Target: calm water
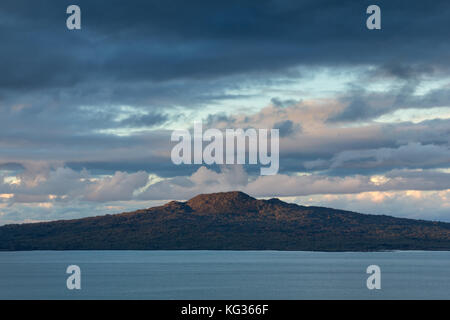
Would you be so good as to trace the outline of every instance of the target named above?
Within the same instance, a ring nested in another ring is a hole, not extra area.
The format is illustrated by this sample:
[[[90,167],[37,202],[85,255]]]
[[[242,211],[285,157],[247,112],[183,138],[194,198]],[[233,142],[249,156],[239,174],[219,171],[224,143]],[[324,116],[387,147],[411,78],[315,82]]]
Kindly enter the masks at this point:
[[[37,251],[33,252],[0,252],[0,299],[450,299],[450,252],[424,252],[420,251],[363,253],[283,252],[273,251],[70,251],[62,252]],[[368,290],[366,286],[366,267],[373,264],[380,266],[382,274],[381,281],[382,290]],[[73,263],[81,268],[81,290],[68,290],[66,286],[66,267]]]

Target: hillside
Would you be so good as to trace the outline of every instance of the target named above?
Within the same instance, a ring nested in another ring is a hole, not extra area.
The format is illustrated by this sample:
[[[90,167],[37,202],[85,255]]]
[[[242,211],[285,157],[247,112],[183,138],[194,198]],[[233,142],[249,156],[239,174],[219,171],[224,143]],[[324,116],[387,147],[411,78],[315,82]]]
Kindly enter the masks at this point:
[[[176,250],[302,250],[335,251],[404,250],[450,250],[450,223],[435,222],[398,218],[382,215],[370,215],[319,207],[308,207],[285,203],[277,199],[265,200],[257,200],[241,192],[228,192],[202,195],[195,197],[186,202],[170,202],[162,206],[125,213],[80,219],[17,225],[8,225],[0,227],[0,250]]]

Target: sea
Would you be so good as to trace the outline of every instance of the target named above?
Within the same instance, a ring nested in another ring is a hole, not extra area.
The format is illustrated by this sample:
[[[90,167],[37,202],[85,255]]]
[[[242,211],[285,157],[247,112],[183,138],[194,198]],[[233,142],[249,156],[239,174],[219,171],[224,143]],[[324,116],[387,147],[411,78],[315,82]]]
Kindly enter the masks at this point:
[[[153,300],[180,299],[198,300],[209,299],[229,300],[280,299],[416,299],[450,299],[450,252],[426,251],[360,252],[252,251],[27,251],[23,252],[0,252],[0,299],[149,299]],[[367,272],[367,268],[374,265],[379,267],[378,282],[380,288],[369,289],[367,282],[373,274]],[[67,273],[69,266],[77,266],[79,270]],[[80,288],[73,288],[74,281],[78,281]]]

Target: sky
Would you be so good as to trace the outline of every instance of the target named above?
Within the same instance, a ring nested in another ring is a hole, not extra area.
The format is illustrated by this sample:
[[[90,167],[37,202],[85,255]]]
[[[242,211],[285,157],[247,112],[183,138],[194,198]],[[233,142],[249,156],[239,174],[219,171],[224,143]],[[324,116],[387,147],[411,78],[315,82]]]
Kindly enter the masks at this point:
[[[303,205],[323,206],[366,213],[432,220],[450,221],[450,1],[325,1],[321,0],[201,1],[170,0],[48,1],[2,0],[0,4],[0,224],[68,219],[134,210],[162,204],[170,200],[186,200],[200,193],[240,190],[258,198],[276,197]],[[173,129],[191,129],[195,121],[202,121],[205,128],[274,128],[280,130],[280,170],[276,176],[259,176],[259,167],[248,165],[174,165],[169,155],[175,144],[169,140]],[[81,30],[68,30],[66,8],[74,3],[81,8]],[[381,30],[368,30],[366,8],[375,3],[381,8]]]

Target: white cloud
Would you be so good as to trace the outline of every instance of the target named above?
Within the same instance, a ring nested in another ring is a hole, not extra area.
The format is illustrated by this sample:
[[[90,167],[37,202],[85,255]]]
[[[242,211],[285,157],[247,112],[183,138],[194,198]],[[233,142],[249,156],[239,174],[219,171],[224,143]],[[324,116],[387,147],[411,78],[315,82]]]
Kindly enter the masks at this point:
[[[444,190],[450,188],[450,174],[437,171],[421,171],[399,170],[392,171],[384,175],[378,175],[370,176],[358,175],[342,177],[332,177],[318,174],[295,176],[282,175],[251,177],[247,175],[242,166],[234,166],[222,167],[221,172],[216,172],[201,166],[191,177],[178,177],[165,180],[154,184],[138,197],[142,199],[187,199],[200,193],[206,193],[236,190],[240,190],[256,197],[285,196],[311,195],[320,194],[336,194],[357,193],[371,191],[409,190]]]
[[[450,221],[450,189],[438,191],[420,191],[416,190],[394,191],[387,191],[383,192],[377,191],[354,194],[331,194],[316,196],[310,196],[292,197],[285,200],[304,205],[321,206],[336,208],[364,213],[377,214],[383,214],[401,217],[420,219],[433,220]]]
[[[103,202],[107,201],[128,200],[132,199],[134,191],[146,185],[148,181],[149,175],[145,172],[142,171],[130,174],[123,172],[116,172],[114,176],[101,179],[87,186],[84,192],[83,199],[91,201],[98,201]]]

